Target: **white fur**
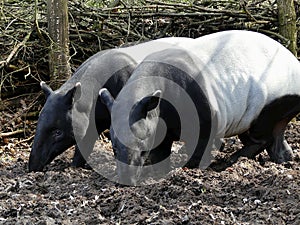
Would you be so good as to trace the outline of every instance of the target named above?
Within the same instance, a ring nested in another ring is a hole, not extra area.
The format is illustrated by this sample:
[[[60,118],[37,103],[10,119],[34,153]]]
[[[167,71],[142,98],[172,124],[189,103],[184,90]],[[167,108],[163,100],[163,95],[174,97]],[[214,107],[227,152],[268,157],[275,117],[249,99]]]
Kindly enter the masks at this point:
[[[40,84],[41,87],[45,85],[46,83],[43,81],[41,81]]]

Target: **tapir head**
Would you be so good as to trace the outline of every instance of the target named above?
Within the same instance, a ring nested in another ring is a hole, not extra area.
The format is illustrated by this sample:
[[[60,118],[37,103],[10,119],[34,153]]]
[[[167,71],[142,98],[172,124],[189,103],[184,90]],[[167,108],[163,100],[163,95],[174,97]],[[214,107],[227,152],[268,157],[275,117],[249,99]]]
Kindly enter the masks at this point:
[[[162,91],[158,90],[151,94],[136,102],[130,111],[129,115],[129,119],[125,117],[127,116],[114,118],[114,112],[119,112],[121,115],[125,107],[127,107],[122,100],[114,100],[110,93],[107,89],[101,89],[99,93],[101,100],[107,107],[112,117],[112,124],[110,130],[110,134],[113,148],[117,163],[117,171],[120,183],[131,185],[135,185],[140,177],[143,165],[149,154],[149,151],[153,148],[157,125],[158,124],[159,106]],[[130,131],[125,130],[126,124],[129,124]]]
[[[40,85],[46,97],[46,102],[40,114],[37,125],[36,132],[29,160],[29,171],[42,171],[45,165],[49,164],[54,158],[70,147],[75,144],[75,140],[72,127],[72,120],[71,116],[73,103],[80,97],[81,87],[80,83],[78,83],[64,93],[58,91],[54,91],[43,82],[41,82]]]

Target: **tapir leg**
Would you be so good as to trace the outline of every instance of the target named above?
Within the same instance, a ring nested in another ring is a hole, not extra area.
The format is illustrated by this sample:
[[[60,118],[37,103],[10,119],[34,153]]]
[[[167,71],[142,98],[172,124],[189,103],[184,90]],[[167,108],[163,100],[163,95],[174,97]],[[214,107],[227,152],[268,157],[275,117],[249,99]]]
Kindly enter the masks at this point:
[[[75,167],[80,167],[84,168],[86,164],[86,160],[82,155],[80,150],[79,149],[78,145],[76,145],[75,148],[75,152],[73,157],[72,166]],[[92,151],[91,149],[90,153]],[[87,151],[87,148],[86,149]]]
[[[290,120],[298,114],[300,110],[300,96],[285,96],[281,98],[276,100],[264,108],[258,117],[253,123],[249,130],[239,136],[244,146],[242,149],[236,152],[223,162],[219,165],[212,168],[217,168],[217,170],[223,170],[231,165],[237,161],[240,156],[244,156],[249,158],[253,158],[260,153],[265,149],[267,150],[271,160],[277,163],[281,163],[292,159],[292,151],[290,147],[287,143],[284,138],[284,132],[286,127]]]
[[[269,129],[266,132],[264,136],[256,137],[256,133],[251,133],[247,132],[238,136],[242,142],[244,146],[242,149],[236,152],[229,157],[223,165],[223,169],[224,169],[232,165],[237,161],[239,157],[243,156],[254,159],[253,158],[260,153],[265,149],[267,150],[271,160],[277,163],[281,163],[292,159],[292,150],[285,140],[284,137],[284,132],[287,124],[290,120],[290,118],[286,118],[278,122],[274,125],[271,133],[268,133]],[[257,130],[254,127],[253,130]],[[217,169],[221,170],[220,167]]]
[[[272,141],[271,137],[268,135],[257,137],[255,135],[248,132],[246,132],[240,135],[239,136],[239,137],[244,146],[242,149],[234,153],[230,158],[230,160],[227,160],[232,164],[237,161],[240,156],[242,156],[247,157],[252,159],[256,157],[255,156],[262,152],[267,146],[269,146]]]
[[[109,123],[100,119],[96,118],[96,125],[97,133],[94,133],[95,128],[91,126],[88,127],[85,135],[82,139],[75,147],[75,152],[73,157],[72,166],[86,168],[86,160],[89,156],[93,150],[95,143],[99,136],[98,134],[100,134],[109,127]]]
[[[75,151],[72,163],[72,166],[76,167],[80,167],[85,168],[86,166],[86,159],[88,158],[92,151],[96,141],[98,137],[94,135],[87,135],[81,140],[82,141],[75,146]]]
[[[292,160],[292,150],[286,141],[284,137],[284,132],[288,123],[291,119],[291,116],[280,121],[275,124],[269,137],[265,136],[263,140],[256,140],[252,137],[246,134],[246,133],[239,136],[240,139],[244,145],[242,149],[231,156],[231,161],[236,161],[239,156],[244,156],[250,158],[254,158],[257,154],[261,153],[265,149],[266,149],[272,161],[279,163],[285,162],[291,160]]]
[[[158,163],[164,160],[170,156],[172,143],[168,142],[166,144],[166,142],[160,145],[156,148],[150,151],[149,156],[149,161],[148,163],[153,165],[154,164]]]
[[[149,164],[151,164],[153,165],[162,161],[165,160],[165,163],[166,170],[169,170],[170,166],[170,157],[173,140],[169,137],[166,137],[161,144],[154,149],[150,151],[149,156]],[[166,160],[164,159],[168,159]]]
[[[253,137],[248,131],[238,136],[242,142],[244,146],[243,148],[237,151],[224,160],[223,159],[212,163],[209,167],[216,171],[220,171],[224,170],[228,167],[232,166],[235,162],[237,162],[238,158],[242,156],[250,158],[253,158],[267,147],[271,141],[271,140],[266,137],[261,137],[261,139],[260,139]]]
[[[287,125],[289,121],[289,118],[288,118],[277,123],[274,128],[273,131],[273,137],[274,141],[273,142],[267,149],[269,155],[272,161],[277,162],[275,163],[280,163],[292,160],[293,157],[291,148],[286,141],[284,137],[284,132]]]
[[[143,176],[147,177],[151,177],[156,179],[161,177],[170,172],[171,168],[170,163],[170,159],[171,149],[173,141],[170,137],[166,137],[160,145],[155,148],[156,149],[151,150],[144,165],[149,167],[144,167],[143,170]]]
[[[250,128],[246,133],[239,136],[241,140],[245,147],[238,153],[236,155],[246,156],[250,158],[254,157],[258,154],[266,148],[272,161],[279,163],[281,163],[292,159],[292,152],[290,147],[287,143],[284,138],[284,132],[289,121],[299,113],[300,109],[300,97],[296,95],[288,95],[275,100],[264,108],[258,117],[254,122]]]
[[[194,146],[189,146],[189,144],[187,141],[186,146],[187,150],[190,157],[189,161],[186,163],[185,167],[190,168],[199,168],[199,167],[203,169],[208,167],[210,165],[212,158],[211,151],[215,143],[213,139],[212,142],[209,142],[209,139],[203,138],[205,139],[199,139],[197,146],[193,147]]]
[[[233,154],[234,155],[236,155],[236,161],[240,155],[241,156],[242,156],[250,158],[255,158],[255,156],[262,152],[272,141],[270,135],[258,136],[255,135],[255,133],[252,133],[248,131],[238,136],[244,146],[242,149]]]

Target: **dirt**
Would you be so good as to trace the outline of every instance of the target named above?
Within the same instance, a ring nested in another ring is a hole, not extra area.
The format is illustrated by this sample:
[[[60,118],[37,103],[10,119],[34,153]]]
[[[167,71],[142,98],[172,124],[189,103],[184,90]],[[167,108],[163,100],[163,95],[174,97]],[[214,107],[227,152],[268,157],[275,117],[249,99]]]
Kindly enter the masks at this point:
[[[216,172],[210,169],[205,170],[178,168],[171,171],[166,178],[157,183],[137,187],[125,186],[112,182],[100,175],[94,170],[81,169],[69,167],[74,149],[70,149],[53,161],[47,168],[47,172],[28,172],[27,165],[32,138],[25,140],[21,138],[8,138],[0,142],[0,224],[153,224],[295,224],[300,224],[300,128],[300,122],[290,123],[285,135],[294,152],[294,160],[280,165],[270,162],[266,153],[262,153],[256,160],[241,158],[232,166],[221,172]],[[225,156],[242,146],[239,140],[235,137],[226,140],[225,150],[219,153],[219,157]],[[111,151],[109,143],[103,141],[98,144],[101,151]]]

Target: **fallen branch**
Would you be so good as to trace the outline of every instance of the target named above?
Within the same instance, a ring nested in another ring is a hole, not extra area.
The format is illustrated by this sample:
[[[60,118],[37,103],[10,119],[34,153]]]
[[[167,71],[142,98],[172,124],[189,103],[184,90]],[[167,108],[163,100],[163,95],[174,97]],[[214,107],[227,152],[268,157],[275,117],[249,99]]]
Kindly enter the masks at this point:
[[[35,135],[31,135],[31,136],[25,139],[23,139],[17,142],[16,144],[19,144],[30,141],[34,138]]]
[[[20,130],[18,130],[4,133],[0,133],[0,138],[13,136],[21,133],[24,133],[24,129]]]

